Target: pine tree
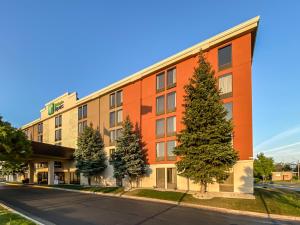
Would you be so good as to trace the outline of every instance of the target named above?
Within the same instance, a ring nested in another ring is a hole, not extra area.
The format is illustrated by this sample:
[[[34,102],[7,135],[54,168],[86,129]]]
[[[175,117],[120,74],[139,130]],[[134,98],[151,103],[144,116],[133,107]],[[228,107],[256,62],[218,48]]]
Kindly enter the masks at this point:
[[[81,135],[79,136],[77,145],[79,147],[75,150],[74,154],[76,161],[76,165],[78,172],[82,173],[88,180],[89,185],[91,185],[91,177],[96,176],[103,172],[107,166],[105,160],[106,162],[106,155],[104,151],[104,144],[101,136],[99,131],[92,128],[91,126],[85,128]]]
[[[200,52],[198,66],[194,71],[193,75],[189,82],[185,87],[184,106],[185,110],[183,116],[183,123],[185,128],[178,134],[178,145],[173,152],[178,156],[180,156],[180,160],[176,163],[179,174],[192,180],[196,183],[200,182],[202,195],[207,191],[207,184],[217,182],[221,183],[229,177],[229,172],[238,159],[238,155],[232,146],[232,136],[233,128],[231,120],[226,120],[227,113],[220,100],[220,94],[217,88],[216,81],[211,65],[206,60],[202,52]]]
[[[126,172],[126,164],[124,160],[124,157],[125,153],[123,148],[118,148],[112,153],[111,157],[110,162],[113,166],[114,168],[113,172],[114,176],[118,181],[117,183],[119,183],[121,187],[122,185],[122,179],[125,178]]]
[[[117,140],[116,149],[115,153],[112,158],[113,158],[112,163],[114,166],[114,176],[120,178],[124,178],[126,174],[129,179],[132,188],[132,180],[138,181],[141,176],[145,174],[146,170],[146,162],[145,155],[139,132],[138,130],[133,130],[133,125],[128,115],[123,123],[122,134]]]

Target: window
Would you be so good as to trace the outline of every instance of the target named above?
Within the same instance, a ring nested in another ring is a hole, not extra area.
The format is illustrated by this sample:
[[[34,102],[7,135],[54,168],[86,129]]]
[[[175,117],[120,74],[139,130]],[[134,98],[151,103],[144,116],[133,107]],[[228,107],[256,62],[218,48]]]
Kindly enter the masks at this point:
[[[176,157],[173,152],[176,145],[176,141],[174,140],[170,141],[168,141],[167,144],[167,159],[170,160],[176,160]]]
[[[176,86],[176,68],[174,68],[167,71],[167,86],[168,88],[172,88],[172,87]]]
[[[43,123],[39,123],[38,126],[38,134],[42,134],[43,132]]]
[[[232,102],[227,102],[229,103],[225,103],[224,106],[227,112],[226,119],[228,120],[232,119],[232,112],[233,106]]]
[[[172,92],[168,94],[167,95],[167,112],[172,112],[176,110],[176,92]]]
[[[83,118],[87,118],[87,105],[84,105],[83,108]]]
[[[159,161],[164,160],[165,156],[165,143],[163,142],[158,142],[160,143],[156,143],[156,160]]]
[[[164,113],[165,111],[165,105],[164,101],[165,103],[164,98],[165,100],[164,96],[160,96],[156,98],[156,114],[159,115]]]
[[[30,129],[28,132],[28,139],[32,141],[33,139],[32,131]]]
[[[115,116],[116,118],[116,113],[114,112],[110,112],[110,127],[114,127],[115,125],[115,120],[116,122]]]
[[[54,168],[62,168],[63,166],[61,161],[54,161]]]
[[[160,120],[156,120],[156,136],[157,138],[162,137],[164,137],[165,133],[165,119],[158,119]]]
[[[123,102],[123,92],[122,91],[118,91],[117,93],[116,91],[116,103],[117,107],[121,106]]]
[[[28,129],[27,129],[25,130],[24,131],[24,132],[28,140]]]
[[[79,122],[78,125],[78,133],[80,136],[81,132],[82,134],[84,130],[87,126],[87,121],[85,120],[86,121]]]
[[[79,175],[75,172],[69,172],[70,176],[70,184],[80,184],[80,175]]]
[[[113,149],[109,149],[109,163],[112,159],[112,155],[116,152],[115,151],[114,147]],[[111,163],[110,162],[110,164],[111,164]]]
[[[41,142],[42,144],[43,140],[43,135],[38,135],[38,142]]]
[[[109,132],[110,140],[110,142],[111,144],[115,142],[116,138],[116,134],[115,130],[113,130]]]
[[[82,105],[84,106],[80,106],[78,109],[78,120],[80,120],[86,118],[87,118],[87,105]]]
[[[116,138],[117,140],[120,136],[121,138],[122,133],[122,129],[117,129],[116,132]]]
[[[55,141],[59,141],[63,138],[62,137],[61,129],[57,129],[56,131],[55,129]]]
[[[167,118],[167,134],[168,136],[172,136],[176,134],[176,117],[174,116],[172,117]]]
[[[164,72],[162,73],[157,75],[156,78],[156,90],[157,92],[162,91],[165,89],[165,76]]]
[[[42,144],[43,140],[43,123],[39,123],[38,126],[38,142],[41,142]]]
[[[111,94],[110,95],[110,101],[109,99],[110,103],[110,108],[114,108],[115,106],[115,93]]]
[[[231,97],[232,95],[232,75],[230,74],[229,74],[219,77],[219,83],[220,95],[222,99],[225,98]]]
[[[118,110],[117,113],[117,125],[121,125],[123,120],[123,110]]]
[[[231,67],[232,63],[232,50],[231,45],[229,45],[219,49],[218,52],[218,62],[219,70],[225,69]]]
[[[177,175],[176,168],[167,168],[167,189],[176,189],[177,185]]]
[[[62,125],[62,115],[58,115],[60,116],[56,116],[55,119],[55,128],[61,127]]]

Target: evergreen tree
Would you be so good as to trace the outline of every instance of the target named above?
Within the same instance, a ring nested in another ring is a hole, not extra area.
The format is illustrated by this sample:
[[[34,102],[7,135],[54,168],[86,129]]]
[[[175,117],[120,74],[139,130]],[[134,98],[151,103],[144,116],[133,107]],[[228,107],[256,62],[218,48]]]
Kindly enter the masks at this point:
[[[79,136],[77,145],[79,147],[75,150],[74,154],[76,161],[76,166],[79,172],[89,179],[88,180],[89,185],[91,185],[91,177],[96,176],[103,172],[107,166],[105,160],[106,162],[106,155],[104,151],[104,144],[101,136],[99,131],[92,128],[91,126],[85,128],[81,135]]]
[[[137,129],[133,131],[133,125],[128,115],[123,123],[122,134],[117,140],[116,149],[115,153],[112,158],[112,163],[114,166],[114,173],[115,177],[119,178],[123,178],[127,175],[132,188],[132,181],[134,180],[137,182],[140,177],[145,174],[146,170],[146,162],[145,155],[139,132]]]
[[[220,94],[217,88],[216,80],[214,77],[214,72],[202,53],[200,51],[198,66],[194,71],[193,75],[189,82],[185,87],[184,106],[185,110],[183,116],[184,129],[178,135],[178,145],[173,152],[178,156],[180,156],[180,160],[176,163],[179,174],[192,180],[196,183],[200,182],[202,195],[207,189],[207,184],[217,182],[221,183],[228,178],[230,170],[236,162],[238,158],[236,151],[232,148],[232,135],[233,129],[231,120],[226,120],[227,113],[220,100]]]
[[[119,185],[122,186],[122,179],[125,178],[126,172],[126,164],[124,160],[125,153],[123,148],[118,148],[112,153],[111,157],[110,162],[113,166],[114,168],[113,172],[114,176],[117,180]]]

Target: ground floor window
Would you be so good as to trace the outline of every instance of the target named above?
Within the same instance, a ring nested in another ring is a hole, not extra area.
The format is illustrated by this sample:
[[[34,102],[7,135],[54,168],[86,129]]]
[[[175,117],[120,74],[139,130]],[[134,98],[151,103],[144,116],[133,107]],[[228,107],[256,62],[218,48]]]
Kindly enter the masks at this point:
[[[157,168],[156,171],[156,187],[159,188],[165,188],[165,168]]]
[[[176,189],[177,187],[177,175],[176,168],[167,168],[167,188],[170,189]]]
[[[80,175],[75,172],[70,172],[70,184],[80,184]]]
[[[38,184],[47,184],[48,182],[48,172],[39,172],[37,175]]]
[[[177,173],[176,168],[157,168],[156,171],[156,187],[166,189],[164,188],[171,189],[176,189],[177,187]]]

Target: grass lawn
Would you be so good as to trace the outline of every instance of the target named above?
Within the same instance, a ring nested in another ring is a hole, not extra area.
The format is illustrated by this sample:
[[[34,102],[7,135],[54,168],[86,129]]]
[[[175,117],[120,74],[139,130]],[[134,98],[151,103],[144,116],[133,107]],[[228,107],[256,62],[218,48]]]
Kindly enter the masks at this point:
[[[1,207],[0,208],[0,224],[3,225],[34,225],[36,224],[16,214],[11,212],[8,210]]]
[[[127,192],[126,195],[143,197],[150,198],[161,199],[163,200],[176,201],[178,202],[182,200],[185,195],[186,194],[181,192],[167,191],[162,191],[147,189],[139,189],[129,192]]]
[[[136,196],[154,198],[175,201],[179,202],[183,202],[216,207],[232,209],[249,211],[266,213],[286,215],[295,216],[300,216],[300,193],[298,192],[279,189],[275,189],[255,188],[255,200],[246,199],[242,199],[224,198],[216,197],[212,199],[208,199],[202,200],[195,198],[190,194],[168,191],[161,191],[146,189],[141,189],[126,193],[127,194]]]
[[[111,193],[115,194],[120,193],[124,191],[124,189],[120,187],[88,187],[80,185],[75,185],[61,184],[59,185],[51,185],[51,187],[63,188],[68,189],[79,190],[95,192],[107,193]]]

